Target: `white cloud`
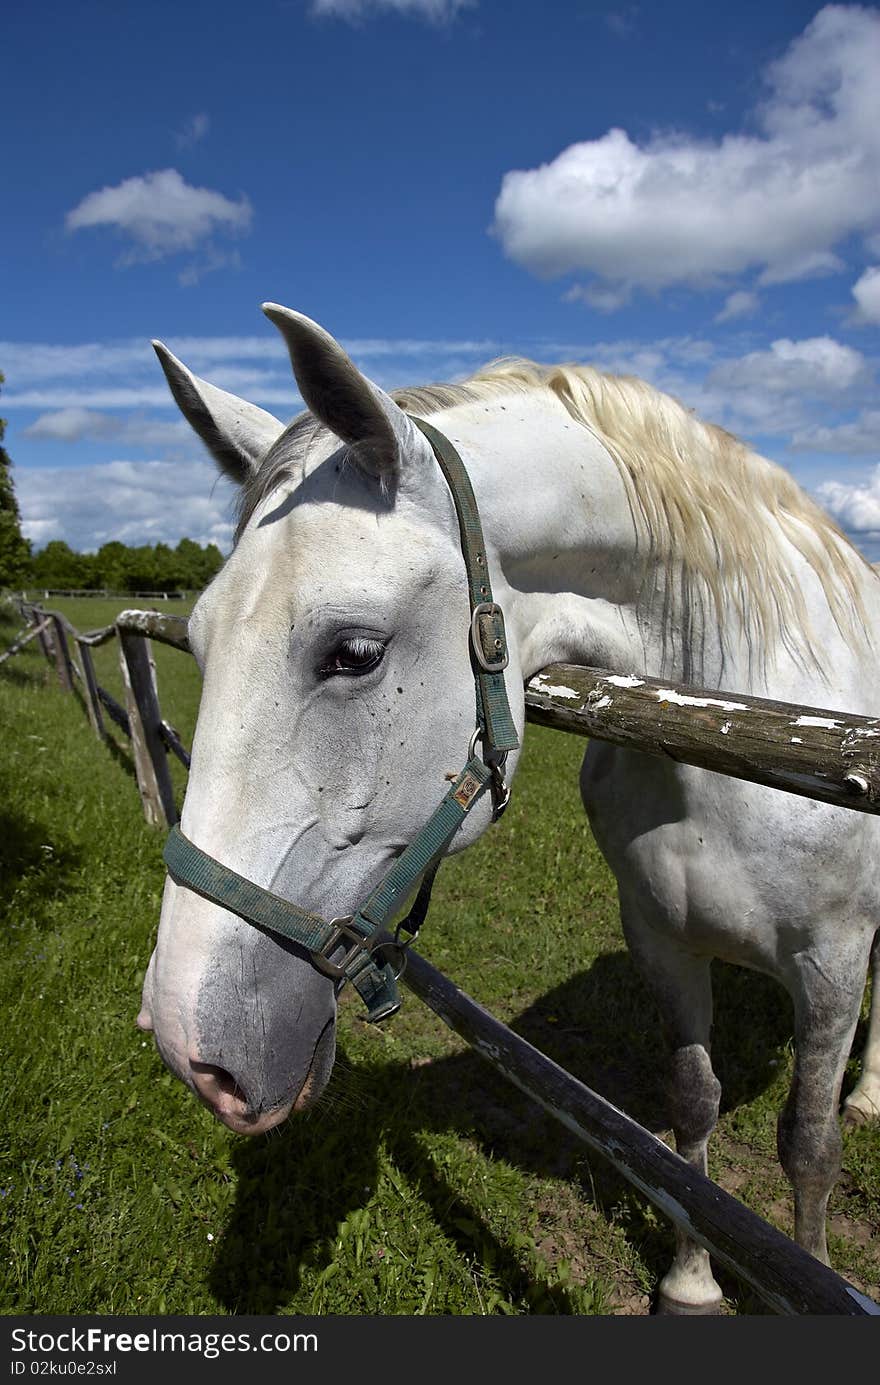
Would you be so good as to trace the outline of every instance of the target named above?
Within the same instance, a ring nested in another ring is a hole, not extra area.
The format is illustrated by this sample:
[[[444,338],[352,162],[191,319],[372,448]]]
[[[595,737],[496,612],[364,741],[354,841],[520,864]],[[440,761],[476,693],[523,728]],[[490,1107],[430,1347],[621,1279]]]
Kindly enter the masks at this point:
[[[780,339],[772,342],[769,350],[758,350],[741,357],[718,364],[710,374],[709,381],[738,391],[756,389],[773,395],[784,394],[810,397],[817,395],[836,397],[859,386],[868,384],[871,372],[861,353],[827,336],[800,340]]]
[[[826,481],[817,487],[816,494],[820,502],[842,526],[854,532],[871,534],[880,530],[880,466],[876,466],[863,483],[847,484],[834,481]]]
[[[109,441],[150,447],[178,444],[191,439],[192,433],[185,421],[171,422],[138,416],[123,418],[90,410],[77,405],[41,415],[23,431],[23,436],[72,443],[84,441]]]
[[[855,419],[833,426],[816,426],[795,432],[791,439],[790,446],[792,450],[826,453],[857,454],[880,454],[880,410],[864,410]]]
[[[619,289],[637,286],[652,290],[683,283],[702,288],[756,267],[767,284],[839,269],[835,248],[853,235],[876,236],[880,220],[880,14],[869,8],[832,5],[822,9],[780,60],[765,70],[768,98],[753,114],[759,133],[729,133],[719,140],[701,139],[686,133],[657,133],[639,145],[623,129],[612,129],[600,138],[571,145],[547,165],[506,173],[496,202],[494,228],[508,256],[534,273],[549,277],[584,270]]]
[[[379,13],[392,13],[407,17],[415,17],[439,24],[451,22],[461,10],[473,7],[478,0],[312,0],[311,13],[317,17],[336,18],[357,22]]]
[[[148,342],[141,340],[123,342],[87,343],[60,346],[52,344],[6,341],[0,342],[0,352],[7,385],[16,387],[58,379],[79,379],[90,376],[128,374],[144,365],[153,355]]]
[[[740,290],[728,295],[722,308],[714,319],[718,323],[753,316],[760,305],[760,296],[753,292]]]
[[[856,302],[856,308],[852,316],[853,322],[880,325],[880,266],[869,266],[851,289]]]
[[[117,421],[111,416],[98,413],[82,407],[72,406],[55,412],[43,414],[24,430],[24,436],[71,442],[85,439],[92,440],[105,438],[113,435]]]
[[[167,169],[126,179],[121,184],[88,194],[66,217],[66,227],[71,231],[103,226],[113,227],[131,240],[132,248],[124,258],[124,263],[158,259],[204,245],[215,232],[242,233],[249,229],[253,209],[243,194],[236,203],[215,190],[188,185],[176,169]]]
[[[172,404],[168,388],[160,382],[154,386],[134,385],[114,387],[99,385],[87,388],[70,385],[47,386],[18,391],[3,392],[2,401],[5,408],[11,409],[22,408],[52,411],[81,407],[98,410],[119,408],[123,409],[160,407]]]
[[[16,490],[21,511],[23,532],[40,546],[54,537],[66,540],[74,549],[89,552],[114,539],[131,544],[165,542],[175,544],[185,535],[200,543],[215,542],[226,552],[231,547],[233,489],[208,460],[173,463],[165,461],[134,462],[121,460],[104,464],[61,468],[16,468]]]
[[[201,112],[194,115],[187,120],[181,130],[175,134],[175,142],[179,148],[184,149],[192,148],[206,137],[210,128],[210,119],[206,112]]]

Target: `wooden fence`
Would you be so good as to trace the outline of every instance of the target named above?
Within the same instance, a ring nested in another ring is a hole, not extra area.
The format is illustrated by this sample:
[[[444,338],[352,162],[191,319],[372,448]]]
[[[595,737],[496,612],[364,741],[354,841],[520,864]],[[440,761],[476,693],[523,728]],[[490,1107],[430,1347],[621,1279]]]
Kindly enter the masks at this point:
[[[860,811],[880,813],[880,720],[720,691],[670,685],[663,681],[568,665],[554,665],[534,677],[525,688],[528,721],[625,746]],[[880,1315],[879,1306],[693,1168],[659,1140],[490,1015],[412,949],[403,979],[409,988],[496,1069],[607,1160],[667,1217],[753,1288],[774,1311],[784,1314]],[[189,653],[186,619],[153,611],[125,610],[106,628],[80,635],[60,613],[19,602],[28,625],[0,662],[35,638],[56,669],[61,688],[69,692],[78,679],[95,734],[105,737],[104,711],[131,740],[138,786],[147,821],[164,827],[178,820],[166,756],[173,753],[188,767],[190,758],[177,733],[162,717],[149,641],[157,640]],[[96,681],[90,649],[117,638],[125,692],[124,708]]]

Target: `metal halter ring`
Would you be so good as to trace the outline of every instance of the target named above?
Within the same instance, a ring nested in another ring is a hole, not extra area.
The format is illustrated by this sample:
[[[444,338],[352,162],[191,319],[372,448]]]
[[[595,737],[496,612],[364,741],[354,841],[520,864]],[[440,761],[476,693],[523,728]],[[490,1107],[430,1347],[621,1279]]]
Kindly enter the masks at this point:
[[[346,968],[351,960],[358,952],[371,953],[375,944],[375,939],[366,938],[350,926],[354,917],[350,915],[332,919],[329,924],[334,930],[323,947],[314,951],[312,957],[315,965],[326,975],[337,982],[349,979]],[[330,960],[330,956],[343,942],[347,943],[347,949],[341,963],[335,963]]]
[[[491,783],[490,787],[493,806],[492,823],[497,822],[505,810],[510,800],[511,792],[504,779],[503,772],[508,755],[508,751],[503,751],[483,761],[491,768]],[[470,759],[474,757],[478,742],[484,739],[485,732],[478,726],[471,737],[468,754]]]
[[[398,966],[394,974],[394,979],[399,980],[405,971],[407,964],[407,951],[418,935],[418,929],[407,939],[401,938],[400,932],[406,921],[397,924],[392,942],[386,941],[382,946],[382,951],[386,953],[393,949],[398,953]],[[387,959],[391,964],[391,957]]]
[[[490,753],[490,758],[484,757],[484,763],[490,766],[494,774],[502,774],[508,755],[508,750],[500,752]],[[478,725],[470,738],[468,753],[468,758],[472,759],[475,755],[477,744],[485,739],[485,730]]]

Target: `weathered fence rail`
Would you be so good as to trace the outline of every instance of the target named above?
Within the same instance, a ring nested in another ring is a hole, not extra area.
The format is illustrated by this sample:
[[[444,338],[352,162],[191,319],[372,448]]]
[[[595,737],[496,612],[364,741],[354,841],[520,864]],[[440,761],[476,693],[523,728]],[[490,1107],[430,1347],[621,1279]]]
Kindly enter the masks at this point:
[[[24,629],[11,646],[0,655],[0,664],[19,652],[33,639],[43,634],[50,623],[48,617],[40,621],[30,629]]]
[[[535,676],[526,686],[527,720],[862,811],[880,813],[880,720],[714,690],[672,686],[659,680],[570,665],[553,665]],[[607,1160],[670,1220],[681,1227],[746,1283],[776,1312],[790,1314],[880,1315],[880,1307],[682,1160],[663,1143],[493,1017],[420,956],[411,951],[403,978],[409,988],[501,1074]],[[169,752],[189,767],[189,755],[178,734],[162,717],[149,641],[155,639],[189,653],[185,619],[152,611],[124,610],[110,627],[81,635],[59,614],[22,604],[22,614],[34,627],[16,648],[38,637],[65,690],[79,677],[94,728],[103,737],[102,707],[131,740],[139,789],[146,818],[158,825],[174,823],[177,816],[167,762]],[[124,709],[95,679],[90,650],[117,638],[127,702]],[[79,665],[69,658],[69,642],[79,653]]]
[[[661,680],[560,663],[541,671],[526,686],[526,716],[531,722],[590,737],[849,808],[880,814],[880,719],[715,690],[673,686]]]

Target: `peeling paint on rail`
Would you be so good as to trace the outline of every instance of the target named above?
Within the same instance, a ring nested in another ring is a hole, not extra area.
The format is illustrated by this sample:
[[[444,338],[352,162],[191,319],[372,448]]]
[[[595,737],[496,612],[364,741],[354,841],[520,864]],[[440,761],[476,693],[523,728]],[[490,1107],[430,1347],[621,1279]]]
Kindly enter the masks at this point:
[[[581,695],[576,691],[561,685],[552,684],[545,682],[540,674],[537,674],[532,681],[536,691],[544,695],[561,697],[573,699],[578,699]]]
[[[661,688],[656,690],[656,695],[659,702],[683,706],[704,707],[702,708],[715,707],[725,711],[749,711],[748,706],[743,703],[707,697],[698,697],[682,694],[674,689]]]

